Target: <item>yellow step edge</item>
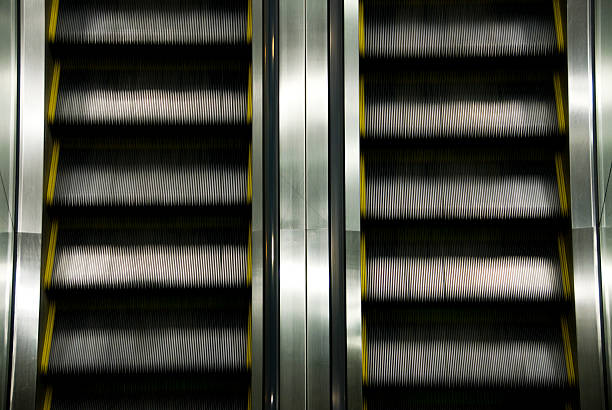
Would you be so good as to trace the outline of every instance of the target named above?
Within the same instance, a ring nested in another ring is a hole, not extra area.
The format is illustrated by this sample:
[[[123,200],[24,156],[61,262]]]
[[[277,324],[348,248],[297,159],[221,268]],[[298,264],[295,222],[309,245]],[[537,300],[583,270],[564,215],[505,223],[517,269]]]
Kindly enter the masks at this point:
[[[56,181],[58,165],[59,157],[59,150],[60,148],[58,140],[53,142],[51,161],[47,186],[47,192],[46,201],[47,205],[52,205],[54,197],[54,193]]]
[[[362,218],[365,218],[366,214],[366,194],[365,171],[365,163],[363,153],[360,157],[360,213]]]
[[[47,387],[45,393],[45,395],[43,405],[43,410],[50,410],[51,408],[52,398],[52,394],[53,392],[52,387]]]
[[[363,1],[361,0],[359,2],[358,12],[359,16],[358,15],[359,23],[358,21],[359,27],[358,37],[359,45],[359,52],[362,57],[365,55],[365,35],[364,18]]]
[[[251,44],[252,40],[252,0],[248,0],[248,6],[247,25],[247,29],[246,36],[247,44]]]
[[[561,86],[561,81],[559,73],[555,73],[553,77],[555,98],[557,114],[559,130],[561,134],[565,135],[567,131],[567,125],[565,112],[565,108],[562,89]]]
[[[252,318],[251,307],[250,305],[249,308],[247,330],[247,359],[246,357],[247,363],[247,369],[249,370],[251,369],[252,357],[251,347],[252,345],[252,327],[251,322]]]
[[[49,363],[53,330],[54,325],[55,313],[56,309],[55,302],[51,301],[49,305],[46,326],[42,357],[41,360],[41,374],[47,374]]]
[[[58,230],[58,224],[57,220],[53,220],[51,227],[50,237],[49,241],[47,257],[44,275],[43,278],[43,286],[45,290],[49,289],[51,284],[52,274],[53,269],[55,252],[57,240]]]
[[[365,89],[364,80],[363,76],[360,76],[359,91],[359,122],[360,136],[365,137],[365,119],[364,90]]]
[[[247,124],[251,124],[252,122],[253,106],[252,98],[253,100],[252,83],[252,66],[253,65],[249,64],[248,84],[248,88],[247,115]]]
[[[247,277],[246,279],[247,283],[247,287],[251,287],[252,277],[252,225],[250,221],[249,224],[248,240],[247,249]]]
[[[247,189],[247,202],[249,205],[252,201],[252,145],[250,142],[248,150],[248,170]]]
[[[569,212],[569,208],[567,194],[566,190],[565,177],[563,164],[562,153],[555,153],[555,162],[556,174],[558,186],[559,197],[561,212],[562,216],[567,216]]]
[[[52,44],[55,40],[55,37],[57,24],[59,4],[59,0],[52,0],[50,14],[48,37],[48,41]]]
[[[568,382],[571,386],[575,386],[575,377],[573,360],[573,356],[571,351],[571,347],[569,335],[569,331],[566,317],[564,315],[561,319],[561,326],[563,341],[566,367],[568,378]]]
[[[564,299],[569,301],[571,293],[571,286],[569,278],[569,273],[568,266],[566,249],[564,236],[560,233],[558,236],[558,246],[560,262],[562,277],[563,291]]]
[[[368,375],[367,350],[367,340],[366,325],[366,321],[365,316],[362,316],[362,377],[363,385],[367,387]]]
[[[50,98],[48,108],[48,121],[50,125],[54,123],[58,92],[60,73],[61,66],[59,60],[54,63],[52,80],[50,94]]]
[[[363,410],[367,410],[368,406],[367,403],[367,399],[365,398],[363,398]]]
[[[367,289],[367,282],[366,273],[367,275],[366,266],[366,256],[365,237],[364,233],[361,233],[360,244],[360,256],[361,288],[361,295],[362,301],[366,299]]]
[[[559,0],[553,0],[553,8],[556,34],[558,50],[559,52],[563,52],[565,49],[565,42],[563,26],[563,22],[560,4]]]

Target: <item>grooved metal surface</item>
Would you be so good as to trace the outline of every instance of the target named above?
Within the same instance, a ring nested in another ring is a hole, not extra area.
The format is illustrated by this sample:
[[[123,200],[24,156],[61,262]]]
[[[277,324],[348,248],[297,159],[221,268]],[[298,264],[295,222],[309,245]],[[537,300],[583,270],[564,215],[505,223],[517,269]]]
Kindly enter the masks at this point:
[[[69,374],[191,372],[226,372],[246,371],[247,345],[247,315],[184,310],[171,312],[167,310],[151,311],[135,311],[117,310],[113,311],[58,311],[55,318],[54,333],[50,349],[49,374]]]
[[[195,410],[199,409],[216,410],[242,410],[247,408],[246,400],[234,399],[187,398],[179,399],[157,398],[156,398],[100,399],[74,399],[76,400],[64,399],[54,400],[51,410],[97,410],[119,408],[127,408],[137,410],[143,410],[147,409],[156,410],[169,410],[176,409]]]
[[[200,45],[204,44],[221,45],[247,44],[247,0],[208,1],[186,0],[169,2],[162,0],[149,1],[141,0],[122,1],[118,0],[105,1],[97,0],[67,0],[59,3],[59,7],[55,43],[88,44],[140,45],[144,44],[167,45]]]
[[[364,55],[369,58],[489,57],[513,56],[553,55],[558,52],[556,39],[552,4],[545,2],[479,2],[451,3],[443,1],[415,2],[409,7],[398,7],[401,3],[397,1],[388,1],[381,4],[367,4],[364,8]]]

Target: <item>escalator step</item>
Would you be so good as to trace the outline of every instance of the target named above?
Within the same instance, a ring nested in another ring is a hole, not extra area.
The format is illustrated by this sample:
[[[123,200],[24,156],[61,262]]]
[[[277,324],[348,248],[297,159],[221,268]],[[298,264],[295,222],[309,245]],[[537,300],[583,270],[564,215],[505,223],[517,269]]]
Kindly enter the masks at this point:
[[[58,207],[125,206],[225,206],[246,205],[248,201],[248,147],[245,145],[234,149],[197,149],[179,146],[173,149],[119,149],[97,150],[71,149],[59,150],[56,180],[52,200],[53,205]]]
[[[514,303],[560,301],[569,296],[569,278],[567,274],[567,259],[561,261],[558,246],[565,246],[562,241],[538,241],[527,238],[520,242],[500,239],[471,237],[461,241],[449,239],[446,233],[433,237],[417,233],[404,237],[386,234],[364,235],[364,251],[366,256],[364,301],[373,302],[510,302]]]
[[[560,205],[563,198],[559,193],[554,160],[530,160],[524,161],[508,159],[499,154],[498,160],[485,159],[475,154],[471,157],[444,159],[444,152],[437,160],[419,159],[419,153],[382,154],[375,152],[368,152],[363,155],[365,178],[365,202],[361,205],[367,219],[382,220],[412,219],[416,220],[479,219],[508,219],[513,218],[526,219],[559,218],[568,207]]]
[[[50,410],[111,410],[122,409],[145,410],[176,410],[180,409],[189,410],[247,410],[248,406],[247,400],[241,400],[237,398],[231,399],[194,398],[184,397],[168,397],[156,398],[148,397],[144,398],[124,399],[126,398],[115,399],[109,398],[94,400],[96,399],[66,399],[52,400]]]
[[[170,2],[163,0],[61,0],[57,12],[56,30],[52,39],[55,43],[80,44],[142,45],[231,45],[246,44],[249,39],[248,14],[248,0],[227,0],[223,1],[209,0],[175,0]]]
[[[52,271],[46,284],[50,290],[132,289],[191,288],[245,288],[248,282],[248,236],[247,232],[234,229],[195,229],[100,229],[58,230]]]
[[[169,310],[162,307],[158,310],[88,310],[72,311],[58,310],[55,316],[50,348],[48,370],[48,375],[93,374],[188,373],[247,372],[247,313],[241,315],[237,313],[179,310]]]
[[[555,97],[555,82],[552,76],[526,75],[503,76],[495,73],[483,73],[476,75],[449,73],[424,74],[411,73],[402,77],[396,76],[366,77],[362,80],[363,116],[361,134],[367,138],[392,139],[411,139],[422,138],[443,140],[453,138],[510,138],[514,139],[553,136],[557,136],[565,130],[564,123],[560,125]]]
[[[492,1],[451,2],[442,0],[424,1],[390,1],[364,1],[363,12],[363,28],[361,54],[368,58],[443,58],[521,56],[548,56],[556,54],[563,48],[563,39],[559,45],[556,29],[555,12],[552,2],[524,1],[503,2]]]
[[[569,385],[562,334],[560,328],[521,325],[464,323],[454,324],[417,324],[399,320],[391,324],[368,319],[365,331],[367,338],[367,385],[374,387],[396,386],[411,387],[446,387],[450,388],[469,387],[531,387],[561,388]]]
[[[249,121],[247,113],[248,97],[248,67],[222,66],[215,69],[203,69],[195,67],[149,67],[118,69],[87,69],[69,68],[63,69],[59,66],[57,99],[55,111],[51,114],[53,123],[60,125],[208,125],[245,125]]]

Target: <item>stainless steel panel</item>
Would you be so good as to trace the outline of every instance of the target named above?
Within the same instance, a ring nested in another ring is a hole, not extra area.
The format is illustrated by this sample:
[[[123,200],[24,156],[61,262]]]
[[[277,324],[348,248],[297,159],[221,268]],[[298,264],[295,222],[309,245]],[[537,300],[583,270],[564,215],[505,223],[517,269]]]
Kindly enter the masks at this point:
[[[306,0],[306,71],[305,75],[306,91],[306,158],[306,257],[307,310],[306,367],[307,409],[329,409],[330,348],[329,327],[329,288],[330,282],[329,267],[328,180],[328,75],[327,46],[327,2],[323,0]]]
[[[359,23],[359,0],[344,0],[344,57],[345,147],[345,200],[346,244],[346,304],[347,358],[347,410],[362,410],[362,356],[361,333],[361,295],[360,220],[360,163],[359,120],[359,49],[358,41]]]
[[[41,241],[43,209],[43,171],[45,128],[45,0],[20,0],[20,31],[19,122],[19,164],[18,175],[19,181],[17,197],[16,246],[13,335],[10,408],[16,410],[34,410],[35,404],[37,373],[40,301]]]
[[[594,142],[593,137],[593,110],[592,69],[591,14],[591,6],[590,1],[576,0],[567,0],[568,74],[569,130],[570,161],[571,205],[572,227],[577,228],[594,227],[595,223],[597,203],[596,198],[595,173],[593,157]]]
[[[570,180],[575,299],[578,373],[581,405],[582,410],[604,408],[604,394],[602,360],[602,333],[600,319],[600,294],[597,249],[597,192],[594,156],[592,66],[592,10],[590,1],[568,0],[567,7],[569,135]]]
[[[576,322],[578,375],[580,394],[581,410],[604,409],[603,363],[602,358],[601,331],[599,324],[600,313],[596,233],[595,228],[573,229],[572,235],[573,249]]]
[[[252,171],[252,207],[251,240],[252,283],[251,330],[251,355],[252,359],[251,376],[251,409],[256,410],[262,409],[263,353],[263,207],[263,140],[263,119],[262,115],[263,97],[262,82],[263,78],[262,61],[262,0],[252,0],[252,26],[252,105],[253,109],[252,126],[252,160],[251,165]]]
[[[40,269],[41,235],[34,233],[18,233],[16,237],[16,259],[14,321],[13,335],[10,401],[9,405],[11,410],[34,410],[37,384],[40,296]]]
[[[595,43],[594,66],[595,72],[595,89],[597,153],[599,200],[598,208],[600,243],[600,266],[602,291],[603,329],[606,363],[604,363],[608,382],[607,386],[608,400],[612,400],[612,233],[612,189],[609,178],[612,166],[612,95],[609,91],[612,87],[612,24],[612,2],[605,0],[595,0],[595,8],[594,37]]]
[[[305,48],[306,44],[305,31],[305,0],[279,0],[279,42],[278,46],[279,70],[279,116],[280,244],[279,276],[280,280],[280,379],[279,406],[283,409],[306,409],[306,249],[305,230],[306,226],[305,145]]]
[[[13,280],[13,259],[15,184],[15,156],[17,120],[17,4],[14,0],[0,0],[0,332],[0,410],[5,409],[8,402],[9,358],[9,350],[10,346]]]
[[[8,207],[7,214],[9,222],[13,219],[14,211],[15,167],[16,128],[17,119],[17,3],[13,0],[0,0],[0,7],[0,136],[0,198]],[[0,228],[5,229],[4,221],[0,219]]]
[[[346,231],[346,274],[347,290],[346,294],[347,340],[347,406],[348,410],[362,410],[362,349],[361,326],[361,292],[360,259],[360,232],[356,231]]]
[[[305,265],[305,229],[280,229],[280,236],[280,375],[280,382],[279,405],[281,409],[306,410],[306,334]]]
[[[329,348],[330,344],[329,331],[329,236],[328,229],[310,229],[306,231],[307,244],[307,357],[307,408],[313,410],[323,410],[330,408],[330,361]]]

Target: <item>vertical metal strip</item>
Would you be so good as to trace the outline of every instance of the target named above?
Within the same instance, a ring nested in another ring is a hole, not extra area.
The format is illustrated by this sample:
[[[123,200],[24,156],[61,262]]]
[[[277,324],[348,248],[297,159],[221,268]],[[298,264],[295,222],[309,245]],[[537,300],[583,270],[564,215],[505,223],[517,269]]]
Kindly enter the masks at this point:
[[[281,379],[280,390],[280,406],[284,409],[304,410],[306,406],[306,230],[305,115],[306,83],[305,71],[306,25],[305,16],[306,0],[280,0],[279,9],[279,34],[278,41],[279,75],[279,157],[280,181],[280,372]]]
[[[569,107],[569,134],[570,178],[573,260],[578,368],[577,378],[579,382],[581,409],[604,409],[605,403],[603,380],[601,313],[600,306],[600,284],[599,277],[596,221],[597,197],[593,125],[592,14],[592,1],[576,0],[567,0],[568,103]]]
[[[330,355],[331,377],[330,383],[331,397],[331,408],[335,410],[346,410],[346,396],[346,284],[345,245],[346,241],[345,228],[345,189],[344,166],[345,159],[344,140],[344,6],[343,0],[330,0],[328,4],[328,20],[329,24],[328,43],[329,79],[328,83],[329,105],[329,185],[330,273]]]
[[[360,47],[359,0],[344,0],[344,135],[345,205],[346,259],[346,349],[346,376],[347,410],[362,410],[362,327],[361,302],[360,209],[361,200],[360,191],[360,110],[359,103],[360,99],[359,54]]]
[[[252,53],[251,80],[252,110],[251,177],[251,253],[251,384],[249,401],[251,410],[261,410],[264,402],[263,397],[264,363],[263,359],[264,295],[264,251],[263,210],[264,195],[263,182],[263,76],[263,48],[262,0],[251,0],[251,41]]]
[[[263,196],[263,222],[263,303],[263,408],[267,410],[275,410],[279,408],[280,377],[279,372],[279,349],[280,335],[279,331],[280,299],[279,258],[279,118],[279,62],[277,49],[279,33],[279,0],[263,0],[262,21],[262,54],[263,62],[262,66],[263,128],[262,142]],[[253,37],[253,49],[257,52],[255,31]],[[253,23],[256,29],[256,12],[254,8]],[[256,72],[252,80],[257,81]]]
[[[306,118],[306,223],[307,317],[306,367],[307,409],[312,410],[325,410],[330,408],[329,382],[330,378],[330,274],[329,223],[329,182],[328,93],[328,39],[327,0],[306,0],[305,25],[306,36],[305,40]]]
[[[39,346],[39,325],[41,286],[41,242],[43,207],[43,169],[45,138],[45,121],[46,117],[45,102],[45,55],[46,41],[45,0],[20,0],[20,54],[19,95],[19,157],[17,211],[16,261],[14,295],[14,308],[10,408],[14,410],[34,410],[37,388]]]

